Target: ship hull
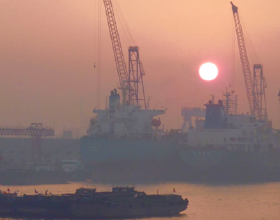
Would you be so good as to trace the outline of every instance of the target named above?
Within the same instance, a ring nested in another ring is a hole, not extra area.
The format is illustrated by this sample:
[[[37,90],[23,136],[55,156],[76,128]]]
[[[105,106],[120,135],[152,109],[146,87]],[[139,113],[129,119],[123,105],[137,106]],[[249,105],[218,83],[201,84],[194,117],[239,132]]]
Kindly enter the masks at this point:
[[[86,164],[86,169],[92,170],[92,180],[145,180],[149,181],[168,180],[174,180],[176,177],[176,172],[173,170],[180,165],[178,159],[178,152],[176,148],[178,142],[175,138],[163,141],[151,141],[129,140],[109,140],[94,138],[85,138],[81,140],[81,154],[82,158]]]
[[[235,183],[258,182],[280,181],[280,151],[255,151],[251,152],[247,151],[239,151],[217,150],[215,149],[207,150],[181,149],[179,154],[184,163],[185,169],[181,175],[186,177],[184,178],[193,181],[204,181],[220,183]]]
[[[89,138],[85,137],[81,139],[80,147],[81,153],[82,158],[87,162],[98,162],[111,161],[109,162],[127,161],[131,160],[132,161],[159,160],[168,160],[174,153],[179,140],[175,139],[168,139],[159,141],[147,140],[114,140],[98,138]]]
[[[98,181],[119,181],[123,180],[140,181],[183,181],[208,183],[239,183],[280,181],[280,151],[274,151],[270,150],[266,151],[236,151],[223,149],[195,148],[189,148],[187,147],[178,149],[178,140],[160,141],[131,141],[117,140],[119,141],[96,139],[84,139],[81,143],[81,153],[91,173],[91,179]]]
[[[187,208],[187,204],[185,202],[181,202],[176,204],[175,203],[155,205],[133,204],[103,204],[99,205],[93,204],[73,204],[71,207],[72,215],[78,218],[124,218],[147,217],[170,216],[174,216],[185,210]]]
[[[23,202],[11,202],[7,204],[0,203],[0,215],[3,216],[31,217],[38,217],[73,218],[80,218],[85,219],[92,218],[96,219],[103,218],[125,218],[167,216],[174,216],[187,209],[188,202],[184,201],[178,202],[172,202],[164,204],[135,204],[131,203],[123,204],[116,204],[104,202],[67,202],[59,201],[55,202],[43,201],[25,201]]]

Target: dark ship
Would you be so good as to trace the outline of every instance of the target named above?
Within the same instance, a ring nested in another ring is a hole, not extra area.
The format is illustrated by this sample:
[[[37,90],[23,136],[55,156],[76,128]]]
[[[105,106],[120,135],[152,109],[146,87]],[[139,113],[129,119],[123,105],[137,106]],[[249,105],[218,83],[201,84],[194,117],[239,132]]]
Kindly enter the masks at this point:
[[[105,109],[93,110],[97,116],[91,121],[87,136],[81,138],[80,147],[81,159],[86,164],[86,168],[92,172],[92,178],[104,180],[127,179],[145,179],[166,180],[166,177],[172,177],[174,165],[174,159],[177,153],[174,149],[178,143],[179,138],[175,134],[165,135],[163,129],[159,129],[160,119],[154,119],[152,117],[165,113],[165,110],[159,110],[141,109],[141,106],[122,104],[120,96],[115,89],[109,97],[109,107]]]
[[[188,203],[189,203],[188,199],[183,199],[182,196],[173,194],[167,195],[148,195],[144,192],[136,191],[134,187],[113,187],[112,192],[96,192],[96,189],[81,188],[77,189],[75,193],[58,195],[44,194],[28,195],[18,196],[16,193],[12,194],[0,194],[0,216],[23,217],[36,217],[69,218],[130,218],[139,217],[162,216],[174,216],[187,209]]]
[[[249,114],[227,114],[227,108],[220,99],[216,105],[211,101],[206,104],[205,119],[197,119],[195,122],[195,127],[190,127],[185,141],[180,144],[179,151],[180,158],[185,162],[185,169],[182,175],[191,180],[199,181],[204,180],[221,183],[226,182],[232,183],[239,182],[253,182],[280,181],[280,160],[279,133],[273,130],[267,121],[263,120],[258,120],[255,115]]]

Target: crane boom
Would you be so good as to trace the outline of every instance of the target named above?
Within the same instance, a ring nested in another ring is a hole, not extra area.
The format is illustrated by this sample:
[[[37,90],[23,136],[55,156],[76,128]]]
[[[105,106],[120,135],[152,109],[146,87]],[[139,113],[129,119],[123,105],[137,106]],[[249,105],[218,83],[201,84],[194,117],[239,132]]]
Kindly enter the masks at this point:
[[[122,91],[123,105],[135,105],[139,106],[139,101],[142,100],[146,110],[146,104],[143,80],[142,76],[145,75],[144,71],[143,66],[139,58],[139,48],[136,46],[132,46],[128,48],[129,54],[129,71],[127,71],[121,44],[120,37],[118,31],[114,13],[113,9],[113,5],[111,0],[103,0],[110,34],[117,70],[119,77],[120,84],[120,88]],[[139,85],[137,84],[142,84],[143,98],[139,97]]]
[[[248,100],[251,114],[255,114],[254,109],[254,103],[253,88],[253,84],[251,71],[249,61],[247,54],[244,38],[242,28],[239,17],[238,11],[238,7],[237,7],[231,2],[233,14],[235,25],[236,33],[239,50],[242,66],[245,83],[247,95]]]
[[[118,31],[112,4],[111,0],[103,0],[105,8],[106,15],[109,29],[110,36],[112,44],[114,55],[116,65],[119,78],[120,86],[122,88],[128,88],[128,74],[125,62],[121,44],[119,33]],[[128,97],[122,97],[126,99]]]

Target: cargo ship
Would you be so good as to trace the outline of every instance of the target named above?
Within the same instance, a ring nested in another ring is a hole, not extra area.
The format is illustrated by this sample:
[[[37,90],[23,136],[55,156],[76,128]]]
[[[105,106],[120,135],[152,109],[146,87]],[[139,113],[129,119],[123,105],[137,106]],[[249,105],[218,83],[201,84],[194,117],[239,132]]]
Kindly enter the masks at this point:
[[[123,51],[114,11],[114,7],[111,0],[104,1],[105,11],[115,60],[116,68],[119,79],[119,84],[120,94],[116,89],[112,90],[109,99],[109,105],[103,109],[99,109],[99,97],[97,100],[97,109],[93,110],[95,116],[91,121],[87,136],[81,139],[81,158],[86,164],[87,169],[91,169],[93,179],[135,179],[142,180],[144,179],[151,180],[169,179],[174,173],[174,159],[177,153],[174,149],[178,142],[178,137],[174,134],[164,135],[164,129],[160,128],[161,122],[159,116],[165,113],[165,109],[150,109],[149,104],[146,100],[143,79],[145,73],[143,65],[140,58],[139,47],[134,45],[128,47],[128,65],[126,65]],[[98,75],[100,62],[96,66]],[[99,82],[97,82],[97,93],[98,95]]]
[[[132,179],[163,180],[172,179],[174,173],[173,170],[177,156],[176,146],[178,145],[179,135],[172,131],[168,135],[164,133],[164,129],[158,129],[161,123],[160,118],[154,120],[154,117],[165,113],[165,110],[157,110],[143,109],[139,106],[122,104],[117,90],[113,90],[109,98],[109,108],[102,110],[92,110],[97,116],[91,120],[87,136],[81,138],[80,144],[81,158],[86,165],[86,169],[91,169],[93,179],[109,180],[124,179]]]
[[[187,198],[183,199],[182,196],[173,194],[167,195],[148,195],[144,192],[136,191],[134,187],[113,187],[112,192],[97,192],[96,189],[81,188],[77,189],[75,193],[63,194],[59,195],[45,194],[28,195],[18,196],[16,193],[12,194],[6,194],[0,193],[0,216],[11,217],[21,217],[66,218],[130,218],[141,217],[164,216],[174,216],[187,209],[188,204],[189,202]]]
[[[273,130],[269,121],[261,120],[257,120],[255,115],[247,114],[227,114],[226,107],[220,99],[215,105],[211,100],[206,104],[205,119],[196,119],[194,127],[190,126],[186,139],[180,143],[179,152],[180,157],[184,162],[185,169],[183,174],[189,179],[200,181],[205,180],[216,182],[227,182],[231,183],[238,182],[252,182],[275,181],[280,181],[280,157],[279,132]]]
[[[258,120],[255,115],[230,113],[228,107],[228,100],[219,100],[217,104],[209,100],[201,118],[195,120],[195,125],[190,127],[187,133],[175,132],[167,134],[161,129],[152,129],[153,120],[152,116],[164,112],[155,110],[142,110],[136,106],[122,106],[118,97],[115,101],[116,91],[110,95],[110,104],[108,109],[92,111],[98,115],[91,123],[88,136],[81,138],[81,156],[91,173],[94,180],[114,180],[179,181],[209,182],[224,183],[280,181],[280,141],[279,132],[273,130],[270,122],[265,120]]]

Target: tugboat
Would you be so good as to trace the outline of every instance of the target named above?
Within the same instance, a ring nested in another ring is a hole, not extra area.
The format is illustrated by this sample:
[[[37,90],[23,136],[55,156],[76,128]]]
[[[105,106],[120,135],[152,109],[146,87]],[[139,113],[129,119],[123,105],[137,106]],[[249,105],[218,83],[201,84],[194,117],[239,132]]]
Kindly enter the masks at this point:
[[[171,195],[148,195],[144,192],[136,191],[134,187],[113,187],[111,192],[96,192],[96,189],[81,188],[77,189],[75,193],[56,195],[47,194],[26,195],[20,196],[16,194],[0,194],[0,216],[17,217],[41,217],[45,218],[49,217],[56,218],[128,218],[141,217],[164,216],[174,216],[187,209],[188,203],[189,203],[188,199],[183,199],[181,195],[169,194]]]

